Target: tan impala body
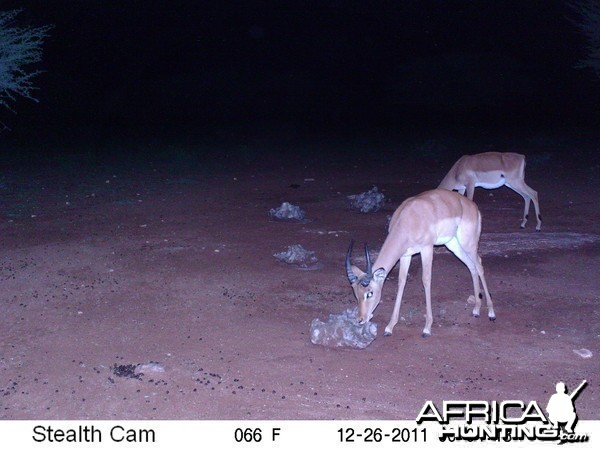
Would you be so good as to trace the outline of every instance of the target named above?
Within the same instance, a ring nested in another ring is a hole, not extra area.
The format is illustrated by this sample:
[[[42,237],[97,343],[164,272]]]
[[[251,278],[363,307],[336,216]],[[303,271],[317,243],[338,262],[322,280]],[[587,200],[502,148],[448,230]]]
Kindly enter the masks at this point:
[[[481,187],[487,189],[494,189],[504,185],[510,188],[522,196],[525,202],[524,213],[521,228],[525,227],[528,217],[530,202],[533,201],[536,212],[537,225],[535,230],[540,231],[541,227],[541,218],[537,192],[525,183],[525,156],[517,153],[486,152],[479,154],[462,156],[453,166],[438,187],[449,190],[455,190],[464,195],[466,190],[467,197],[473,201],[475,187]]]
[[[435,189],[405,200],[394,213],[389,225],[389,232],[378,255],[376,262],[372,265],[366,245],[367,273],[350,264],[352,244],[349,249],[346,260],[347,275],[358,302],[358,321],[369,321],[381,299],[382,287],[387,276],[396,263],[400,261],[398,291],[392,317],[385,329],[385,335],[390,335],[399,318],[400,306],[412,255],[420,253],[422,262],[422,280],[425,291],[426,309],[426,322],[423,331],[423,337],[430,335],[433,321],[431,305],[431,287],[433,247],[437,245],[444,245],[466,265],[471,273],[474,290],[474,299],[468,298],[475,303],[472,314],[478,318],[481,306],[480,281],[486,298],[489,320],[496,320],[492,302],[484,276],[484,271],[478,252],[478,246],[481,229],[481,216],[475,203],[458,193],[442,189]]]

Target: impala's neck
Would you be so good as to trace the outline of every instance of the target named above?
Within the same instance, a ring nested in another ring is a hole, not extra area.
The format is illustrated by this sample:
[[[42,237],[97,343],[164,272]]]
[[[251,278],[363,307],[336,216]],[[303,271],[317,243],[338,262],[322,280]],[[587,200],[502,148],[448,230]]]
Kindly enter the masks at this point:
[[[455,168],[457,163],[455,163],[451,169],[446,175],[439,185],[438,188],[446,189],[447,190],[451,190],[455,189],[456,181],[456,170]]]
[[[394,266],[398,261],[406,252],[408,248],[407,244],[403,242],[402,238],[391,231],[388,235],[381,248],[377,258],[373,266],[374,269],[384,268],[384,269],[388,275]]]

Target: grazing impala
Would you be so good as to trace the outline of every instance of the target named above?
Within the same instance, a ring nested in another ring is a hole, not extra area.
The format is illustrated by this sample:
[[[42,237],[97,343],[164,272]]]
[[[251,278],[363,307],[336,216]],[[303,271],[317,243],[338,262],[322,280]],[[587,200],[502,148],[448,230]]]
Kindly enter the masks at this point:
[[[386,327],[384,335],[389,336],[398,321],[401,302],[412,255],[420,253],[422,264],[422,279],[425,291],[426,307],[426,321],[422,336],[430,336],[433,319],[431,305],[431,282],[433,249],[434,245],[444,245],[466,265],[471,273],[474,289],[474,298],[470,297],[468,301],[476,303],[472,312],[475,317],[479,317],[481,304],[480,285],[481,280],[487,303],[489,320],[496,320],[492,302],[484,276],[484,271],[478,252],[478,246],[481,229],[481,216],[475,203],[458,193],[442,189],[435,189],[407,199],[398,208],[393,215],[389,225],[389,232],[378,255],[376,262],[372,264],[368,249],[365,244],[365,252],[367,268],[366,273],[351,264],[352,242],[346,257],[346,272],[358,302],[358,320],[362,322],[369,321],[380,301],[384,282],[390,271],[399,260],[399,286],[391,320]]]
[[[541,231],[541,217],[539,209],[537,192],[528,186],[524,180],[525,172],[525,156],[517,153],[486,152],[479,154],[462,156],[453,166],[438,187],[449,190],[457,190],[464,195],[466,189],[468,199],[473,200],[475,187],[482,187],[486,189],[494,189],[505,185],[521,195],[525,202],[524,215],[520,228],[524,228],[528,218],[530,202],[533,201],[536,212],[537,223],[536,230]]]

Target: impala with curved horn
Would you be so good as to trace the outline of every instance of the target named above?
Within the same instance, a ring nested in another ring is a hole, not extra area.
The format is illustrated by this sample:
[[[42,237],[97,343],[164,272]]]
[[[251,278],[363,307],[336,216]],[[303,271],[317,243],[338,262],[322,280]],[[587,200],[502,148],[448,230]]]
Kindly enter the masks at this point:
[[[540,231],[542,221],[540,212],[537,192],[525,183],[525,155],[514,153],[487,152],[482,154],[465,155],[458,159],[438,187],[450,190],[457,190],[461,195],[467,194],[468,199],[473,200],[475,187],[482,187],[486,189],[494,189],[505,185],[523,197],[525,203],[523,217],[520,227],[524,228],[528,218],[530,204],[533,200],[537,220],[536,231]]]
[[[472,276],[474,295],[469,297],[468,301],[475,304],[472,315],[479,318],[481,303],[481,285],[485,295],[488,311],[488,317],[492,322],[496,318],[484,275],[484,271],[478,252],[478,246],[481,229],[481,215],[475,203],[458,193],[442,189],[435,189],[405,200],[394,213],[390,222],[387,236],[373,265],[365,243],[365,255],[367,266],[367,273],[350,264],[353,242],[347,252],[345,265],[348,279],[358,303],[358,319],[361,323],[370,320],[381,299],[382,287],[387,276],[396,263],[400,260],[398,292],[391,319],[385,329],[384,335],[389,336],[399,319],[400,306],[412,255],[420,253],[422,264],[422,280],[425,292],[426,308],[426,321],[422,337],[430,336],[433,319],[431,304],[431,286],[433,247],[437,245],[444,245],[467,266]]]
[[[353,244],[352,240],[346,256],[346,270],[348,278],[351,284],[358,282],[364,287],[368,286],[372,279],[372,265],[368,248],[367,244],[365,242],[365,256],[367,267],[367,272],[361,275],[361,279],[355,274],[352,268],[350,260],[351,258]]]

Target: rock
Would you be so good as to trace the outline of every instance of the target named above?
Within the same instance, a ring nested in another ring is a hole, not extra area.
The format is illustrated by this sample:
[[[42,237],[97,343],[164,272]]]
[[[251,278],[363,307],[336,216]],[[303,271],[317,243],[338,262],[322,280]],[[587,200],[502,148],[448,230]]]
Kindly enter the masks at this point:
[[[574,349],[573,352],[579,356],[585,359],[591,358],[593,355],[593,353],[589,350],[585,348],[580,348],[582,349]]]
[[[327,322],[323,322],[317,318],[311,322],[310,331],[311,341],[313,344],[336,348],[342,347],[363,349],[370,345],[376,337],[377,333],[377,324],[372,322],[359,324],[357,318],[357,307],[349,308],[339,314],[331,314]]]
[[[319,263],[314,251],[307,250],[300,244],[289,245],[287,251],[276,253],[273,256],[279,260],[287,264],[295,265],[303,269],[309,269],[316,268]]]
[[[347,196],[352,208],[358,210],[363,213],[374,212],[378,211],[383,206],[385,202],[385,198],[382,193],[378,192],[378,188],[375,186],[369,191],[358,194],[352,195]]]
[[[288,202],[283,202],[279,208],[274,208],[269,211],[269,216],[274,219],[279,220],[297,220],[302,221],[305,217],[305,213],[299,207],[292,204]]]

